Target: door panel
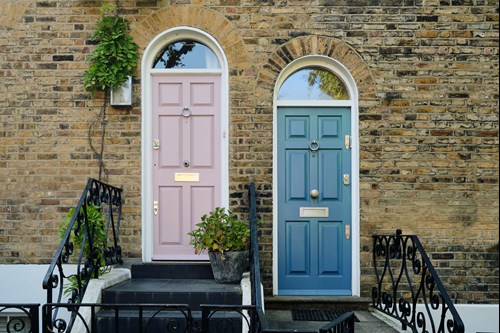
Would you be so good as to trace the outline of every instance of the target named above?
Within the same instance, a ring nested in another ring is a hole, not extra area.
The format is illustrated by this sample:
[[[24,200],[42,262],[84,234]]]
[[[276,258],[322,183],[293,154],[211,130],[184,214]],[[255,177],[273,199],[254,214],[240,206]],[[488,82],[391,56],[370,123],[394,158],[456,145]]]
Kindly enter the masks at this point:
[[[344,147],[344,136],[350,134],[350,108],[317,107],[313,108],[285,107],[278,109],[278,286],[279,295],[351,295],[351,241],[345,237],[344,228],[351,223],[351,190],[349,185],[344,185],[342,181],[343,174],[351,174],[351,158],[350,151]],[[313,189],[319,190],[319,195],[316,199],[310,195]]]
[[[195,228],[202,215],[221,205],[220,190],[221,175],[220,164],[220,76],[172,75],[152,75],[153,95],[153,141],[159,145],[153,149],[153,200],[158,203],[158,211],[153,220],[153,260],[194,260],[207,259],[206,255],[195,255],[193,247],[189,243],[191,238],[186,234]]]
[[[291,222],[287,223],[287,242],[286,244],[288,257],[287,258],[287,275],[298,275],[300,276],[309,275],[310,247],[309,243],[310,239],[309,234],[309,224],[302,222]]]

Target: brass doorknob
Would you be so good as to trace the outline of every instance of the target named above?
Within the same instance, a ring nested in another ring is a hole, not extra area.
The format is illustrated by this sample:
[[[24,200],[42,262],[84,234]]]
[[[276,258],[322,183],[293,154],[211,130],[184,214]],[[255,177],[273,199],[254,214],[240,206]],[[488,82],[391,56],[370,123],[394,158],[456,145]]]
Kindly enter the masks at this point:
[[[318,198],[320,193],[319,192],[317,189],[312,189],[314,190],[311,190],[310,194],[311,198],[316,199],[314,198]]]

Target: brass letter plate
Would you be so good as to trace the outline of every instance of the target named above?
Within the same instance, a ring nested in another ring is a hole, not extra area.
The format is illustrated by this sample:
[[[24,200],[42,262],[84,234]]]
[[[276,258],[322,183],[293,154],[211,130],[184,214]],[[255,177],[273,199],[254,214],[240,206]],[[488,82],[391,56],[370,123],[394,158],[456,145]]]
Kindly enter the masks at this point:
[[[300,217],[313,218],[315,217],[320,218],[325,218],[329,217],[329,208],[327,207],[300,207]]]
[[[175,173],[175,181],[178,182],[198,182],[200,181],[200,177],[199,173]]]

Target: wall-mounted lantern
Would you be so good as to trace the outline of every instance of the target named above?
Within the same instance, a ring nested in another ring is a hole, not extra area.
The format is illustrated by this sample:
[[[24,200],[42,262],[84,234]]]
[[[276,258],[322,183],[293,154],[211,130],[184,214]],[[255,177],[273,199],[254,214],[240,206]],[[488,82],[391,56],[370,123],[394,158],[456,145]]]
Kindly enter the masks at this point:
[[[120,87],[111,91],[110,102],[111,105],[116,106],[131,106],[132,104],[132,98],[133,94],[132,85],[132,77],[128,75],[126,82]]]

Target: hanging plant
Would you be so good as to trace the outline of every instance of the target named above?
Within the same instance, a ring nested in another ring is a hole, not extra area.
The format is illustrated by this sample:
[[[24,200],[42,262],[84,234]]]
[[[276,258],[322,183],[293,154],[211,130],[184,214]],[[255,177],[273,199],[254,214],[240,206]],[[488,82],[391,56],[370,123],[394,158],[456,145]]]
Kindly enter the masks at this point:
[[[116,15],[117,5],[106,3],[101,6],[101,17],[97,23],[96,30],[91,38],[98,42],[95,48],[89,59],[90,65],[84,76],[84,88],[89,91],[94,92],[99,90],[106,91],[118,88],[124,84],[128,76],[132,76],[133,70],[137,66],[138,52],[139,47],[128,33],[129,29],[129,22],[124,18]]]
[[[138,51],[139,47],[128,33],[129,29],[129,21],[117,15],[118,9],[118,4],[104,3],[101,7],[100,18],[97,23],[96,30],[92,36],[97,44],[89,59],[90,66],[84,75],[84,88],[93,93],[97,91],[104,91],[103,98],[103,102],[98,119],[90,124],[88,134],[89,145],[99,162],[99,181],[107,181],[108,172],[105,166],[103,155],[104,153],[104,142],[106,126],[107,122],[106,117],[106,112],[108,101],[107,97],[110,91],[120,87],[124,84],[129,76],[132,76],[134,68],[137,66],[139,53]],[[92,139],[95,128],[100,124],[100,146],[98,150],[93,143]]]

